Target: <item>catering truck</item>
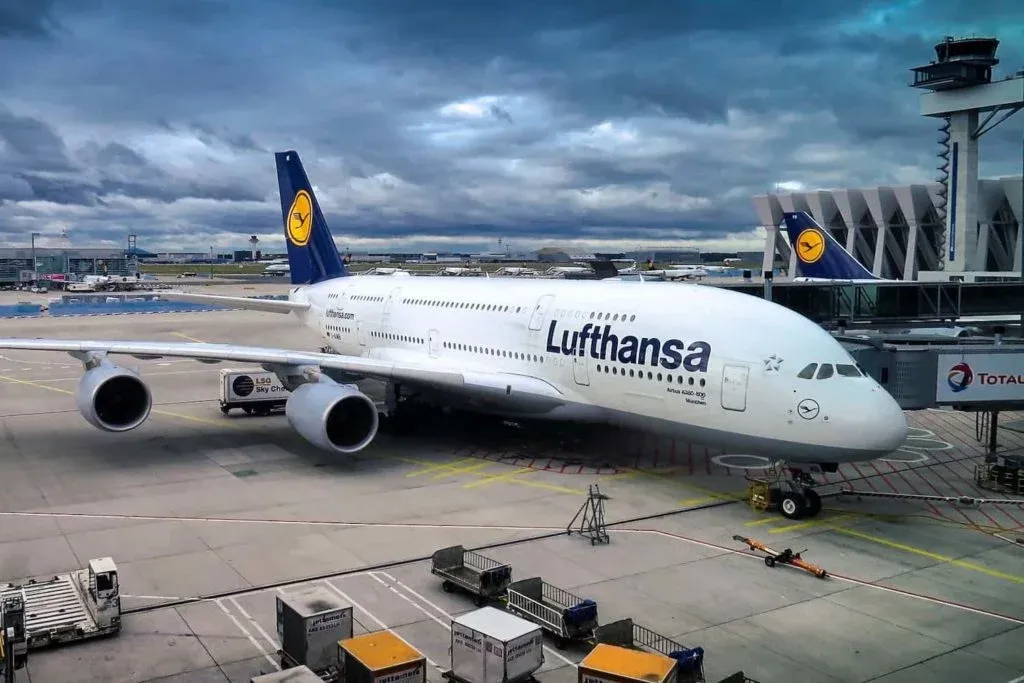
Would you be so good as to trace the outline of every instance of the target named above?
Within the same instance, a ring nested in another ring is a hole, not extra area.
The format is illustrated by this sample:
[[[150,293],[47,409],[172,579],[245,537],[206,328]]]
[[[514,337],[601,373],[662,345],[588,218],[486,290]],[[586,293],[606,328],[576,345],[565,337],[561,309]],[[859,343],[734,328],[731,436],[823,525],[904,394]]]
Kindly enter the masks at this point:
[[[275,373],[261,370],[223,369],[220,373],[220,411],[226,415],[234,408],[241,408],[246,414],[264,416],[276,411],[283,410],[290,393],[283,385]]]

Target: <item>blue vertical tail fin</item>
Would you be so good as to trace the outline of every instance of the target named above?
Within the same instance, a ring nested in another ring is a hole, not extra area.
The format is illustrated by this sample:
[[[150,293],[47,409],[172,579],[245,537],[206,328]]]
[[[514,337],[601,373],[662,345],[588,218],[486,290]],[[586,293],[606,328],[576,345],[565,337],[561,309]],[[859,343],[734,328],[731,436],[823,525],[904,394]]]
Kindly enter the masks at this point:
[[[298,154],[294,150],[275,154],[284,230],[288,253],[291,284],[312,284],[349,275],[323,216]]]
[[[796,259],[798,275],[811,278],[842,280],[880,280],[858,261],[806,212],[784,212],[784,218],[790,243],[796,254]]]

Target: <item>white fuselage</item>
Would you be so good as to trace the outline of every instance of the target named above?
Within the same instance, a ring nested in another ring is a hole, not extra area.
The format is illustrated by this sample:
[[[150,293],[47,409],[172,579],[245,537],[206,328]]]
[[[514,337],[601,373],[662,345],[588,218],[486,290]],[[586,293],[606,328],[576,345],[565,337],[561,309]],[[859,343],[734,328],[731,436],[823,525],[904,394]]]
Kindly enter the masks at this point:
[[[796,375],[811,363],[855,365],[846,350],[819,326],[790,310],[748,295],[706,286],[649,287],[642,283],[541,280],[481,279],[469,281],[440,278],[344,278],[292,289],[290,299],[311,304],[300,316],[339,353],[392,361],[453,367],[466,371],[514,373],[542,380],[565,396],[566,405],[533,413],[518,403],[475,406],[481,410],[505,415],[601,422],[640,428],[729,450],[786,460],[823,463],[868,460],[889,453],[901,445],[908,431],[904,415],[892,397],[870,377],[833,375],[826,379],[802,379]]]

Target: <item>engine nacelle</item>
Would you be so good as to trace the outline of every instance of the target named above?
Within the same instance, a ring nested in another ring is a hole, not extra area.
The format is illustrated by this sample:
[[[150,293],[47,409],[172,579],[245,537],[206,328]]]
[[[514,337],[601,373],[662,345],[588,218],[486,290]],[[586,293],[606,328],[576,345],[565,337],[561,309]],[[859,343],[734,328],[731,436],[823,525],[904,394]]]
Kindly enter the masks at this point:
[[[136,428],[148,418],[152,407],[152,396],[146,383],[135,373],[129,370],[105,362],[85,372],[76,390],[76,400],[79,411],[88,423],[102,430],[112,432],[125,432]]]
[[[379,425],[379,417],[377,408],[373,401],[353,386],[337,384],[332,382],[316,382],[299,385],[291,394],[286,404],[286,415],[290,424],[303,438],[322,449],[345,453],[357,452],[367,446],[375,438]]]

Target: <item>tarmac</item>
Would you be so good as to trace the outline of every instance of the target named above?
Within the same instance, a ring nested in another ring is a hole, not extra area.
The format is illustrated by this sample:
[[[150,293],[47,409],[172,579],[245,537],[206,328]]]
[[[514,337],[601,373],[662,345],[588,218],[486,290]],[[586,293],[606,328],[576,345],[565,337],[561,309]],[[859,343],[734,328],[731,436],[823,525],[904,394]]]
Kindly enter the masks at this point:
[[[538,433],[507,425],[441,421],[409,437],[383,435],[357,456],[335,457],[304,443],[281,417],[222,416],[217,405],[219,368],[182,360],[123,361],[150,381],[156,404],[150,421],[131,433],[109,434],[93,429],[77,414],[72,393],[82,371],[77,361],[59,354],[3,352],[0,362],[0,580],[19,581],[80,568],[91,558],[111,555],[119,565],[124,620],[119,636],[32,654],[16,681],[247,682],[254,674],[276,670],[275,594],[300,589],[311,577],[354,605],[357,630],[392,629],[429,657],[428,680],[436,682],[447,665],[450,617],[476,608],[468,596],[444,593],[424,558],[443,546],[520,542],[480,552],[512,564],[515,579],[534,576],[598,603],[602,624],[625,617],[688,646],[704,647],[707,681],[717,681],[739,670],[758,682],[1024,681],[1024,544],[1024,507],[1009,502],[967,508],[936,502],[830,496],[817,519],[792,521],[743,503],[750,468],[764,467],[758,459],[633,434],[572,431]],[[979,489],[972,475],[985,450],[975,439],[973,416],[937,410],[907,414],[915,429],[906,446],[886,460],[832,474],[833,489],[1020,499]],[[316,336],[274,315],[249,312],[4,320],[4,336],[186,340],[318,348]],[[564,531],[595,482],[605,495],[610,544],[598,545]],[[799,552],[831,573],[823,580],[789,566],[766,567],[761,556],[732,539],[737,534]],[[573,682],[587,646],[558,650],[549,641],[540,683]],[[1001,451],[1024,452],[1024,434],[1000,432]],[[160,607],[161,603],[210,596],[190,604]]]

